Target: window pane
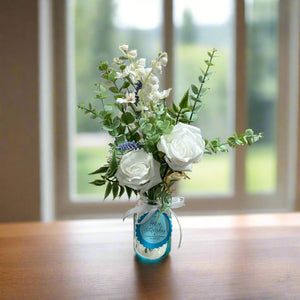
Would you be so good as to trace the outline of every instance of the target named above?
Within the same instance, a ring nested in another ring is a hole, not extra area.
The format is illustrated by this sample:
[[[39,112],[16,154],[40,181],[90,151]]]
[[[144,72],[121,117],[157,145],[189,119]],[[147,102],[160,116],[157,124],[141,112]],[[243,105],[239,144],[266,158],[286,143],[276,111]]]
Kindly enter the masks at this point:
[[[247,91],[248,117],[248,126],[258,132],[264,132],[264,139],[254,147],[248,148],[246,158],[246,190],[251,193],[266,192],[274,192],[276,188],[276,170],[277,166],[276,155],[276,120],[278,93],[278,0],[246,0],[246,7],[247,35]]]
[[[183,1],[179,0],[174,0],[175,46],[175,79],[174,90],[175,100],[179,101],[182,96],[191,83],[197,84],[200,73],[200,66],[203,67],[203,61],[208,58],[206,52],[210,50],[214,47],[218,49],[217,53],[219,57],[215,59],[215,65],[214,70],[216,73],[207,84],[211,89],[205,97],[205,107],[200,113],[200,118],[196,125],[201,128],[203,136],[207,138],[214,138],[218,136],[225,138],[232,133],[234,121],[233,103],[234,99],[233,88],[233,41],[234,37],[233,32],[233,1],[229,0],[187,0]],[[215,156],[205,156],[201,162],[193,166],[193,172],[189,174],[191,180],[181,182],[179,186],[179,193],[186,195],[197,195],[206,193],[215,194],[231,193],[233,153],[230,154],[219,154]]]
[[[93,86],[99,79],[97,68],[100,59],[110,61],[115,57],[121,55],[117,47],[122,43],[129,43],[130,47],[138,49],[140,56],[145,57],[149,60],[162,50],[161,34],[162,22],[161,0],[114,0],[69,0],[69,14],[71,22],[69,35],[74,35],[74,60],[73,65],[75,70],[74,88],[76,92],[76,103],[86,102],[93,99]],[[100,130],[99,124],[84,115],[80,112],[76,112],[76,125],[72,126],[72,120],[70,120],[70,132],[71,142],[70,151],[76,151],[71,156],[71,193],[73,198],[87,194],[91,195],[95,194],[98,200],[104,193],[104,188],[87,184],[94,178],[87,175],[106,162],[106,156],[110,139],[108,135]],[[75,102],[69,106],[75,109]]]

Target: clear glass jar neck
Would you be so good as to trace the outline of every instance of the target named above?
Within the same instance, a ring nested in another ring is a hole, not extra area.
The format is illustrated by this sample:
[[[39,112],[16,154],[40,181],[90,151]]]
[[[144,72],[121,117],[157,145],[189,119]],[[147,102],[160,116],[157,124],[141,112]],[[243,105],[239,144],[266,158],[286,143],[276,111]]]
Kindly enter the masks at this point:
[[[144,202],[143,203],[143,204],[154,205],[158,205],[159,203],[160,202],[156,199],[150,199],[146,196],[141,194],[140,197],[140,201]]]

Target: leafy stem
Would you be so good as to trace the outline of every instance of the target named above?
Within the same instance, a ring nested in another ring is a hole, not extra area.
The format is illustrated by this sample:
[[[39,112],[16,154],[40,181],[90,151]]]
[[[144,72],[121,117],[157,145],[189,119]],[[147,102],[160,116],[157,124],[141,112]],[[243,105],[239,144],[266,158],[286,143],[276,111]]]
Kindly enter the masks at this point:
[[[183,107],[180,107],[180,109],[177,115],[175,123],[176,125],[178,123],[180,115],[181,115],[181,110],[182,112]]]
[[[221,143],[219,138],[210,141],[206,140],[205,141],[205,153],[210,154],[220,152],[228,152],[228,146],[231,148],[235,148],[238,146],[242,146],[246,145],[250,146],[258,141],[263,137],[263,133],[255,134],[254,133],[252,129],[246,129],[244,133],[240,134],[235,133],[227,139],[227,141],[223,143]]]
[[[212,61],[216,51],[218,51],[214,48],[212,51],[212,53],[209,53],[210,58],[209,61],[205,61],[207,65],[206,69],[203,75],[200,86],[198,92],[197,97],[198,99],[200,95],[205,82],[207,77],[210,66],[213,66]],[[190,121],[192,121],[192,119],[197,102],[195,100],[192,110],[189,120]]]

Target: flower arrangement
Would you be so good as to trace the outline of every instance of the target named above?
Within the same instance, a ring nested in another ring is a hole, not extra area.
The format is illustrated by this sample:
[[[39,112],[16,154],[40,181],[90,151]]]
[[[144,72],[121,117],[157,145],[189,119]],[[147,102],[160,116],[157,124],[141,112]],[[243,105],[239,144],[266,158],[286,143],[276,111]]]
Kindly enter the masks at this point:
[[[220,152],[228,152],[228,148],[253,144],[262,138],[262,133],[254,134],[253,129],[246,129],[244,133],[240,134],[235,133],[224,142],[217,138],[209,141],[203,137],[200,129],[192,125],[199,117],[199,112],[203,105],[203,98],[208,91],[207,82],[213,74],[211,70],[217,49],[213,49],[208,53],[208,59],[204,61],[206,68],[201,70],[198,87],[193,83],[187,90],[178,104],[166,102],[172,88],[160,92],[158,75],[167,64],[168,56],[166,52],[159,53],[156,59],[152,60],[149,67],[146,67],[146,58],[137,58],[137,50],[130,50],[128,44],[120,45],[121,56],[113,59],[112,67],[106,62],[100,62],[99,69],[102,81],[95,84],[97,89],[95,98],[102,103],[102,108],[99,112],[90,102],[87,107],[83,104],[77,105],[85,114],[89,114],[92,119],[100,119],[102,126],[114,139],[114,143],[109,143],[111,154],[106,164],[90,174],[99,174],[100,178],[90,183],[97,186],[106,185],[105,198],[112,194],[113,198],[120,197],[126,192],[130,199],[132,193],[143,195],[149,199],[159,201],[161,213],[167,211],[171,204],[172,187],[174,183],[180,180],[189,178],[186,172],[192,170],[192,165],[199,162],[205,154],[211,155]],[[113,103],[106,104],[109,94],[114,98]]]
[[[106,185],[104,200],[112,193],[113,199],[120,197],[126,192],[129,199],[134,192],[140,199],[135,207],[125,213],[124,218],[134,215],[134,249],[138,257],[149,262],[156,262],[169,254],[171,247],[171,234],[172,230],[171,215],[173,213],[178,222],[180,230],[179,248],[181,243],[181,227],[177,217],[171,209],[184,206],[184,199],[179,197],[172,197],[173,186],[177,181],[189,179],[187,172],[192,171],[193,164],[200,162],[205,154],[211,155],[220,152],[228,152],[229,148],[246,145],[251,145],[262,138],[262,133],[255,134],[252,129],[246,129],[244,133],[240,134],[235,133],[224,142],[218,138],[210,140],[203,138],[200,128],[191,125],[199,118],[199,113],[203,105],[203,98],[208,91],[207,82],[213,74],[211,70],[217,49],[213,49],[208,54],[208,59],[204,61],[206,66],[198,78],[198,86],[191,84],[179,102],[168,103],[167,99],[171,92],[171,88],[160,92],[158,75],[167,64],[168,56],[166,52],[159,53],[156,59],[152,60],[149,67],[146,67],[146,59],[142,58],[137,59],[137,50],[130,50],[128,45],[124,44],[119,47],[122,54],[119,58],[114,58],[112,66],[105,62],[100,62],[99,69],[102,81],[95,84],[97,89],[95,98],[101,102],[102,109],[98,110],[90,103],[86,107],[83,103],[77,106],[94,119],[100,119],[103,128],[114,138],[114,142],[109,144],[110,148],[110,154],[106,164],[90,174],[97,174],[101,177],[90,183],[99,186]]]

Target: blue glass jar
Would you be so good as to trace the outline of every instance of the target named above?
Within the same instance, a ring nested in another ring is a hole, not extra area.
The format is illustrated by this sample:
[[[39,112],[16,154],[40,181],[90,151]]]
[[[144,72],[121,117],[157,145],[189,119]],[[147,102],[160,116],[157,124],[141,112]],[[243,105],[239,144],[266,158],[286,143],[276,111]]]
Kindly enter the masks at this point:
[[[138,205],[143,205],[147,207],[142,213],[138,214],[134,214],[133,218],[134,220],[134,250],[136,254],[139,259],[145,262],[158,262],[168,255],[171,249],[171,242],[172,224],[171,217],[170,213],[164,213],[160,214],[156,204],[152,202],[143,201]]]

